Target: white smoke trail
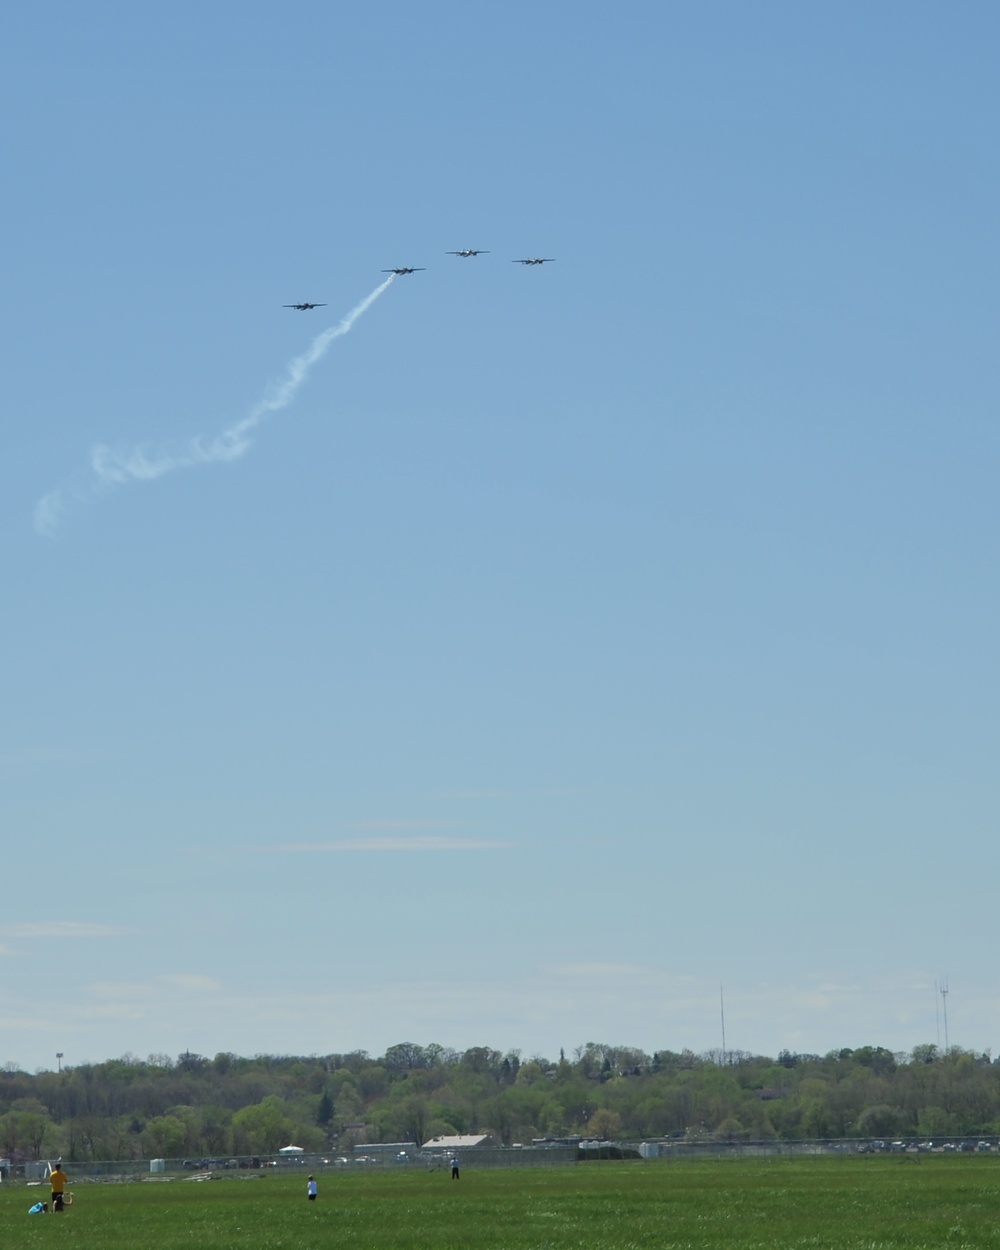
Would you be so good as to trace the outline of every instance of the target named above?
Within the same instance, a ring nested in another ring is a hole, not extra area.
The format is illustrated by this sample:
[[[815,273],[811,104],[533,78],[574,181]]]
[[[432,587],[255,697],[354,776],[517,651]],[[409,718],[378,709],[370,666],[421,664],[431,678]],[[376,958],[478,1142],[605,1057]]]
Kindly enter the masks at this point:
[[[289,362],[285,379],[274,385],[249,414],[206,443],[200,436],[192,439],[184,452],[177,454],[162,453],[151,457],[141,447],[123,453],[103,445],[94,446],[90,459],[90,473],[85,481],[57,489],[42,497],[35,506],[34,527],[42,536],[52,536],[58,529],[70,501],[81,502],[90,497],[131,481],[150,481],[178,469],[231,461],[242,457],[251,447],[250,433],[272,415],[290,404],[312,368],[323,357],[334,340],[345,335],[395,279],[391,275],[337,323],[319,334],[305,352]]]

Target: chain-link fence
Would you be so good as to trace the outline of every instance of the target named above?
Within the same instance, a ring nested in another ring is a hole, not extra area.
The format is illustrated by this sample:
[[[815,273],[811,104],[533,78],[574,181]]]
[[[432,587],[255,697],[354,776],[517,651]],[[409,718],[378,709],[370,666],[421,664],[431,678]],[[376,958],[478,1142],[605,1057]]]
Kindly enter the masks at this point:
[[[855,1158],[860,1155],[933,1153],[938,1154],[998,1154],[998,1138],[946,1139],[931,1141],[860,1141],[856,1139],[751,1142],[681,1141],[669,1138],[523,1148],[465,1149],[458,1151],[381,1151],[378,1145],[357,1145],[351,1154],[339,1155],[329,1152],[247,1156],[64,1162],[74,1182],[117,1179],[203,1179],[227,1175],[262,1175],[355,1174],[362,1172],[448,1171],[452,1154],[457,1153],[462,1169],[561,1167],[590,1162],[737,1160],[820,1157]],[[5,1181],[42,1182],[48,1170],[46,1163],[21,1163],[8,1166]]]

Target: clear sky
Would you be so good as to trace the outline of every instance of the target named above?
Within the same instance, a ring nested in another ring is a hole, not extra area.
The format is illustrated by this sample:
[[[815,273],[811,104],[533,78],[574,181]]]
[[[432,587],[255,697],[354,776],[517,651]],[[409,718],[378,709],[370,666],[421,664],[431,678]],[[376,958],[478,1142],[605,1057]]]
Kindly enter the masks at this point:
[[[758,1052],[944,1041],[938,986],[947,983],[950,1043],[1000,1050],[1000,994],[992,945],[997,869],[998,662],[998,9],[993,3],[793,2],[413,4],[45,2],[17,5],[0,44],[3,222],[0,688],[0,1058],[32,1068],[152,1052],[323,1053],[412,1041],[554,1053],[591,1040],[661,1049],[718,1047],[723,985],[728,1045]],[[346,317],[401,265],[426,269],[392,281],[344,333]]]

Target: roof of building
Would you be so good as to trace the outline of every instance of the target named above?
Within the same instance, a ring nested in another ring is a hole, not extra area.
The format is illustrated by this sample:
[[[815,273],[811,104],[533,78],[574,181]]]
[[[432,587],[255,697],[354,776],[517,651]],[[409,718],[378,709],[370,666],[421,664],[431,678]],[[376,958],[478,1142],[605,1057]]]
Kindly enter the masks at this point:
[[[477,1134],[473,1135],[463,1135],[441,1136],[435,1137],[424,1143],[421,1149],[439,1149],[444,1150],[467,1149],[492,1145],[494,1140],[491,1134]]]

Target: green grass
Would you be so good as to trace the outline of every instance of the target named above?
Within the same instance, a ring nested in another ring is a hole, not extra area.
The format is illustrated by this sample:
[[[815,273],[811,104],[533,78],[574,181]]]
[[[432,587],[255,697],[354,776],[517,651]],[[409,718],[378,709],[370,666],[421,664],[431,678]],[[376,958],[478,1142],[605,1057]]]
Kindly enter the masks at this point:
[[[76,1204],[62,1215],[28,1216],[27,1208],[43,1190],[10,1185],[0,1186],[0,1248],[61,1247],[83,1250],[322,1250],[565,1250],[576,1247],[651,1250],[938,1250],[996,1247],[1000,1238],[1000,1160],[926,1157],[919,1162],[897,1159],[730,1161],[718,1163],[594,1163],[559,1169],[463,1170],[462,1180],[453,1183],[446,1173],[320,1174],[320,1200],[307,1203],[303,1177],[228,1178],[199,1184],[180,1179],[160,1183],[74,1184]]]

